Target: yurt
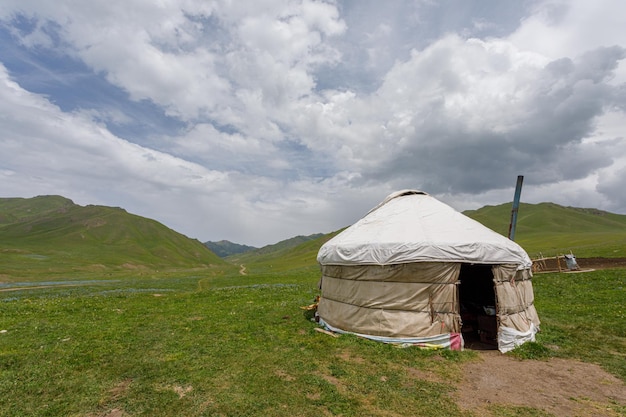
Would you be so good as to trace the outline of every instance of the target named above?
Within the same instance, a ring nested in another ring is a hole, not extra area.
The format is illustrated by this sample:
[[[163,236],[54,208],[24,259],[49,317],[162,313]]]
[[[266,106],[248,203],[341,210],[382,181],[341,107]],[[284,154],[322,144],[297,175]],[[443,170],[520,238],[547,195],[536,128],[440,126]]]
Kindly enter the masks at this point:
[[[405,190],[391,194],[364,217],[331,239],[320,248],[317,259],[321,267],[320,296],[317,313],[321,324],[331,331],[353,334],[383,342],[462,350],[467,340],[496,347],[504,353],[527,341],[534,341],[540,322],[535,309],[530,258],[519,245],[457,211],[424,192],[413,190]]]

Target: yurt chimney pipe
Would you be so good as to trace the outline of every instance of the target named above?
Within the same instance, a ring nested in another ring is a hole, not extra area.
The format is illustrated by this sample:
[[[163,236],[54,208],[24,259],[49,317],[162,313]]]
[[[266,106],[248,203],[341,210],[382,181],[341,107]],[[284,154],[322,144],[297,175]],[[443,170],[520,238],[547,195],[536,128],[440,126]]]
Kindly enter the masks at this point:
[[[512,209],[511,216],[511,220],[509,228],[509,239],[514,241],[516,228],[517,216],[520,202],[521,190],[523,182],[523,176],[518,174],[517,180]]]

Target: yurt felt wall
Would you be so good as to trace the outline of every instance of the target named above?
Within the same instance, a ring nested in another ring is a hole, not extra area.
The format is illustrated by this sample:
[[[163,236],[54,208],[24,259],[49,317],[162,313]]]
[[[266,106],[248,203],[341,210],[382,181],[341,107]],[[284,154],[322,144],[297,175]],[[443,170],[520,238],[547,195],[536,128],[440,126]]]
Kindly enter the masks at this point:
[[[330,265],[322,266],[321,295],[318,312],[328,324],[349,332],[396,338],[420,336],[431,336],[460,331],[460,317],[458,312],[457,285],[460,263],[437,263],[425,262],[419,263],[380,266],[376,265],[346,266]]]

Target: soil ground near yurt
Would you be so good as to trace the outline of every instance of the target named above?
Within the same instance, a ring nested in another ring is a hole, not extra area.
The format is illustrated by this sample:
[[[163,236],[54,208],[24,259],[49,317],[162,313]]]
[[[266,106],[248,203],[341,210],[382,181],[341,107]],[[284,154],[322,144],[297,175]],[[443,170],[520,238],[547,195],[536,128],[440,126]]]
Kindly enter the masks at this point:
[[[626,384],[614,376],[609,374],[598,365],[557,358],[546,360],[520,360],[493,350],[479,351],[479,360],[465,365],[462,379],[456,388],[455,398],[460,408],[469,411],[475,415],[492,416],[500,406],[519,407],[517,415],[540,416],[621,416],[626,406]],[[543,414],[537,414],[537,410],[543,410]]]
[[[533,416],[626,416],[626,383],[598,365],[573,359],[553,358],[542,360],[522,360],[510,355],[504,355],[493,348],[479,343],[468,348],[478,353],[478,361],[473,361],[463,365],[462,380],[456,385],[455,398],[460,408],[478,416],[508,415],[511,406],[518,407],[518,413],[510,415]],[[576,259],[581,271],[600,270],[626,267],[626,258],[598,258]],[[570,275],[566,273],[553,275],[552,280],[559,276],[567,282],[579,274]],[[556,269],[556,263],[552,266]]]
[[[621,268],[626,267],[626,258],[615,258],[593,257],[587,258],[576,258],[576,262],[580,269],[581,270],[607,269],[608,268]],[[559,270],[559,266],[555,258],[550,259],[546,259],[538,272],[555,272]],[[564,260],[560,259],[560,267],[563,271],[567,270]]]

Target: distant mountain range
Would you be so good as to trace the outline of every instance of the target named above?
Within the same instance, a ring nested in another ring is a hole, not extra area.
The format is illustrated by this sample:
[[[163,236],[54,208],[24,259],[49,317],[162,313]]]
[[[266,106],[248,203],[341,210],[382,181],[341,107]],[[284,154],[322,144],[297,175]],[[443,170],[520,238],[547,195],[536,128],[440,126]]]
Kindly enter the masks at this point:
[[[275,244],[268,245],[260,248],[234,243],[227,240],[223,240],[216,242],[210,241],[203,243],[216,254],[222,258],[226,258],[230,256],[242,254],[249,252],[254,252],[255,254],[262,255],[295,247],[305,242],[317,239],[323,235],[322,233],[305,236],[299,235],[295,237],[281,241]]]
[[[616,214],[592,208],[566,207],[551,203],[528,204],[522,202],[519,208],[515,240],[533,257],[537,257],[540,253],[545,256],[553,256],[571,251],[578,256],[626,257],[626,215]],[[254,263],[280,265],[291,259],[293,264],[315,264],[315,259],[320,246],[337,232],[328,235],[318,234],[305,237],[301,236],[261,248],[226,256],[227,261],[235,263]],[[507,237],[511,218],[512,203],[505,203],[494,206],[486,206],[476,210],[469,210],[462,213]]]
[[[299,236],[260,248],[224,241],[203,243],[185,236],[154,220],[131,214],[120,208],[93,205],[79,206],[66,198],[58,196],[41,196],[32,198],[0,198],[0,282],[3,277],[18,277],[26,273],[62,274],[73,271],[92,272],[165,269],[214,268],[224,271],[236,265],[254,265],[261,270],[276,271],[316,266],[316,256],[320,246],[338,232]],[[541,253],[547,257],[572,250],[578,257],[626,257],[626,216],[589,208],[564,207],[552,203],[530,204],[522,203],[519,210],[516,240],[533,257]],[[509,228],[511,203],[463,212],[468,216],[506,236]]]
[[[222,258],[226,257],[230,255],[238,254],[246,252],[257,249],[258,248],[250,246],[234,243],[227,240],[221,240],[216,242],[210,241],[204,242],[204,245],[212,251],[217,255]]]

